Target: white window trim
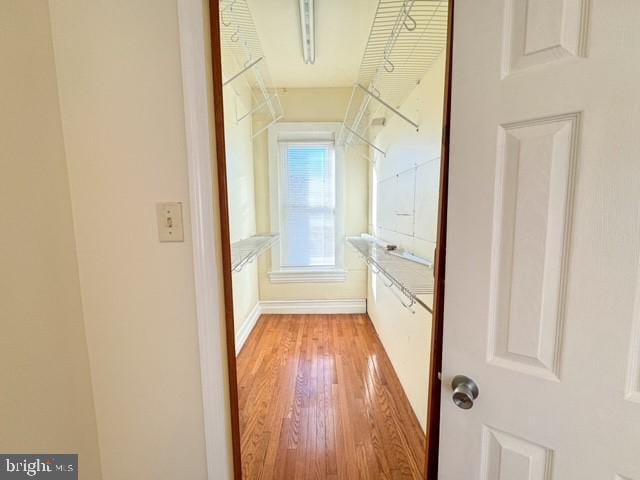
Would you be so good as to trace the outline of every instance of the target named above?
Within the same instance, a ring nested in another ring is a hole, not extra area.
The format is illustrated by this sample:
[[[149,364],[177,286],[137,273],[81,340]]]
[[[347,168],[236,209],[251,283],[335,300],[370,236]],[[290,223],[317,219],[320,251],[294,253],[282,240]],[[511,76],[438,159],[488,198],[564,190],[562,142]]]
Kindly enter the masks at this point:
[[[344,266],[345,206],[345,181],[344,148],[334,143],[336,187],[336,246],[335,253],[336,263],[335,267],[308,267],[282,268],[280,263],[282,243],[271,250],[271,264],[272,270],[268,273],[271,283],[295,283],[344,282],[347,276]],[[331,141],[335,142],[341,125],[339,122],[302,122],[288,123],[276,123],[269,128],[268,135],[271,231],[280,232],[282,214],[281,208],[280,169],[279,141],[304,142],[321,142]]]

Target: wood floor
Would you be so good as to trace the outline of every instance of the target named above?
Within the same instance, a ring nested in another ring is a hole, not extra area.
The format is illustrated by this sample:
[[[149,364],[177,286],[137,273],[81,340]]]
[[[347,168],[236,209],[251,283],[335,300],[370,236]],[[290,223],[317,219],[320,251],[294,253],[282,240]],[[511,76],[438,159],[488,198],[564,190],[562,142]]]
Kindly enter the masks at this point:
[[[261,479],[285,480],[302,479],[423,479],[425,437],[402,389],[398,379],[367,315],[263,315],[248,340],[238,358],[239,404],[242,446],[243,480]]]

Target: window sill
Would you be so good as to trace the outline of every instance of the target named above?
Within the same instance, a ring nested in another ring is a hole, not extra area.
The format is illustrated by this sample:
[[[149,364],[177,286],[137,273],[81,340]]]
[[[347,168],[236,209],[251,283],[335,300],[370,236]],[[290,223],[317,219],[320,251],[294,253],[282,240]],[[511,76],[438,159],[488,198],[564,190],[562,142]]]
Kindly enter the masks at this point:
[[[339,269],[332,269],[328,270],[318,270],[296,271],[272,271],[268,273],[270,282],[273,283],[334,283],[346,281],[347,273],[345,270]]]

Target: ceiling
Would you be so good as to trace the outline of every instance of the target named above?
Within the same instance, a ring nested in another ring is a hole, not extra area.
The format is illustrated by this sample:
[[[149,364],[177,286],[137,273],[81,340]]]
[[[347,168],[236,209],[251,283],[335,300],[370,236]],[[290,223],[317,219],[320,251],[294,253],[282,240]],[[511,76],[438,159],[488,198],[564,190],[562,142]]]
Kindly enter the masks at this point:
[[[351,86],[355,83],[378,2],[377,0],[315,0],[316,56],[315,64],[309,65],[304,63],[301,44],[299,5],[298,0],[247,0],[256,28],[274,87],[284,87],[288,88],[335,87]]]

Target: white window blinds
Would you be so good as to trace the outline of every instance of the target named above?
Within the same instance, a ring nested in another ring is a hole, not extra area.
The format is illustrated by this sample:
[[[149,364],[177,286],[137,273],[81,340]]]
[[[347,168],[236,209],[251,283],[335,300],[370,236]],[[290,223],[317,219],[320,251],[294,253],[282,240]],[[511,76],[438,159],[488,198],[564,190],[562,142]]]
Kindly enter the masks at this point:
[[[281,143],[281,149],[283,164],[283,194],[282,203],[283,229],[281,266],[289,268],[302,267],[332,267],[336,265],[336,199],[335,158],[333,145],[326,143],[303,144]]]

